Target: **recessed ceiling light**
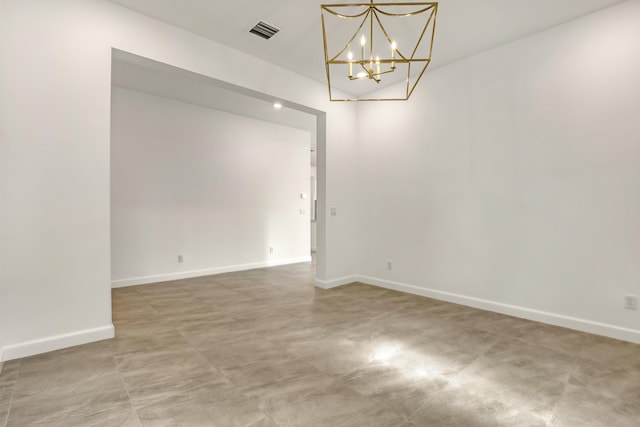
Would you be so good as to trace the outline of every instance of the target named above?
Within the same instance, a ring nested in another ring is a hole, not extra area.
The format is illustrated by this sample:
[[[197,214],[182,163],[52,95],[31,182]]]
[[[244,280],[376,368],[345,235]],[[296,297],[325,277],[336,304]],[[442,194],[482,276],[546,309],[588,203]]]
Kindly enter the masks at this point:
[[[281,109],[282,108],[282,104],[278,102],[277,102],[273,104],[273,107],[277,109]]]

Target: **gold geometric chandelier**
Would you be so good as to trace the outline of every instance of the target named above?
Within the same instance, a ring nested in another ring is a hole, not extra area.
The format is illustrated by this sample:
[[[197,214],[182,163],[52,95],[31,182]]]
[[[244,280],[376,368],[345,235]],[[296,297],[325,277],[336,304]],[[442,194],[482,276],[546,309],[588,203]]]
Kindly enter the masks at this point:
[[[375,3],[371,0],[370,3],[344,4],[321,4],[323,37],[326,69],[330,100],[339,101],[408,100],[431,61],[438,3],[434,2],[418,3]]]

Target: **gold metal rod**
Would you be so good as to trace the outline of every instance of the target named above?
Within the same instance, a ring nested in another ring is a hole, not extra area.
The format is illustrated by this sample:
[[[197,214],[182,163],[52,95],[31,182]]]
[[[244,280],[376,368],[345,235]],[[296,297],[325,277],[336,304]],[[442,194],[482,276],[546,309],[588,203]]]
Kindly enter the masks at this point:
[[[362,16],[366,14],[369,10],[369,5],[352,5],[345,4],[341,5],[321,5],[321,8],[331,14],[337,17],[347,19],[354,19]],[[348,6],[366,6],[367,8],[364,12],[354,15],[346,15],[338,13],[328,8],[327,6],[339,7]]]
[[[360,102],[381,101],[405,101],[409,98],[352,98],[348,99],[330,99],[331,101],[338,102]]]
[[[432,9],[433,9],[433,5],[426,8],[422,9],[412,12],[397,14],[399,13],[394,13],[386,12],[377,7],[381,5],[377,3],[375,9],[384,15],[394,17],[409,17],[418,15],[426,12]]]
[[[327,50],[327,44],[326,37],[323,37],[324,46],[325,52],[325,56],[326,72],[327,76],[328,88],[330,100],[332,100],[331,86],[330,69],[330,64],[328,59]],[[321,13],[321,18],[323,34],[325,34],[325,24],[324,15],[325,14]]]
[[[415,55],[423,39],[425,33],[430,24],[433,17],[434,17],[434,13],[433,10],[427,21],[427,22],[422,31],[418,41],[411,55],[412,59]],[[433,36],[431,42],[432,44],[433,42]]]
[[[374,10],[373,14],[374,14],[378,23],[389,43],[390,44],[393,42],[388,34],[381,21],[377,14],[378,13]],[[396,47],[396,51],[401,58],[406,59],[406,58]]]
[[[375,73],[374,76],[380,76],[386,74],[392,73],[396,71],[394,70],[386,70],[388,71],[384,71],[379,73]]]
[[[422,70],[416,81],[410,91],[408,92],[407,97],[408,98],[409,98],[415,89],[417,85],[426,71],[428,67],[429,64],[427,64]]]
[[[373,58],[373,47],[374,43],[373,36],[373,16],[370,12],[369,14],[370,20],[369,26],[370,24],[370,55],[371,61]],[[373,63],[371,63],[371,68],[373,68]]]
[[[389,59],[381,59],[378,61],[382,64],[383,63],[392,63],[394,62],[403,64],[406,63],[421,63],[428,62],[431,60],[428,58],[424,59],[393,60]],[[371,60],[356,60],[352,61],[344,60],[338,60],[328,61],[328,63],[332,65],[347,64],[351,63],[356,64],[369,64]]]
[[[322,4],[321,7],[323,8],[346,7],[369,7],[373,4],[376,6],[430,6],[437,5],[437,2],[397,2],[375,3],[371,2],[369,3],[353,3],[331,4]]]
[[[351,38],[339,52],[339,53],[329,60],[329,61],[333,61],[335,60],[342,55],[357,36],[360,32],[360,31],[363,27],[367,19],[367,15],[365,17]],[[325,50],[326,48],[326,34],[323,27],[323,33],[325,41]],[[325,52],[326,56],[329,53]],[[323,21],[324,19],[324,14],[323,16]]]
[[[373,14],[375,17],[387,40],[391,45],[392,41],[386,30],[383,25],[378,15],[377,16],[377,12],[374,8],[373,10]]]
[[[406,87],[406,97],[408,100],[409,96],[409,86],[410,82],[409,79],[411,75],[411,63],[408,64],[408,69]]]
[[[436,2],[434,13],[433,11],[434,16],[433,21],[434,19],[432,30],[430,46],[429,55],[429,59],[431,58],[433,50],[433,45],[435,37],[435,32],[437,20],[437,15],[438,5]]]
[[[330,9],[330,8],[345,7],[361,7],[374,8],[384,15],[400,17],[405,16],[414,16],[426,12],[438,4],[436,3],[372,3],[368,4],[324,4],[320,7],[335,16],[342,18],[349,19],[360,17],[366,13],[366,11],[353,15],[342,14]],[[427,7],[408,13],[396,14],[384,11],[379,8],[379,6],[427,6]]]

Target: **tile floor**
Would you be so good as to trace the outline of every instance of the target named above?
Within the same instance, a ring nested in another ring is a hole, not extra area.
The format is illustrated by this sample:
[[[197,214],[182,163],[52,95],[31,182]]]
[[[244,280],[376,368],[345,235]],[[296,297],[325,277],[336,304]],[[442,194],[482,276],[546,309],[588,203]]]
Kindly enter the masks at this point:
[[[640,346],[456,305],[359,284],[328,290],[314,288],[312,264],[300,264],[113,290],[113,314],[117,338],[6,363],[0,378],[0,426],[48,425],[55,426],[403,426],[640,426]]]

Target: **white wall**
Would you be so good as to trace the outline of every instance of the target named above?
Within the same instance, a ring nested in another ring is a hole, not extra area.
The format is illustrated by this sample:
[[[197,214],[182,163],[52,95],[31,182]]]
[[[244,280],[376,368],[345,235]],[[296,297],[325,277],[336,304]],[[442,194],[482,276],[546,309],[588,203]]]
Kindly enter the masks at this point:
[[[8,308],[5,305],[8,298],[8,292],[7,285],[3,285],[0,281],[0,313],[6,312]],[[0,325],[0,373],[2,372],[3,366],[3,359],[4,343],[7,333],[4,327]],[[2,31],[0,31],[0,58],[4,58],[4,35]],[[3,126],[0,126],[0,147],[5,138]],[[0,66],[0,81],[4,80],[3,79],[4,68]],[[1,84],[0,87],[0,99],[4,98],[5,95]],[[0,24],[2,21],[2,10],[3,6],[0,0]],[[0,191],[0,206],[2,206],[3,193]],[[0,269],[2,269],[3,262],[0,259]],[[0,314],[0,323],[3,320]],[[0,187],[1,190],[4,187]],[[0,233],[0,239],[2,236]]]
[[[112,282],[114,286],[124,286],[287,263],[309,261],[310,227],[307,203],[299,194],[308,192],[310,134],[304,131],[135,91],[114,87],[112,99],[111,154],[111,232]],[[183,255],[183,263],[178,263],[178,254]]]
[[[319,224],[318,278],[325,281],[352,274],[354,255],[357,251],[357,237],[351,224],[357,216],[358,201],[354,198],[357,175],[352,167],[356,160],[355,106],[328,103],[326,86],[203,38],[102,0],[1,0],[0,40],[3,49],[0,64],[0,198],[2,205],[0,212],[0,283],[4,308],[0,313],[0,342],[4,343],[4,358],[9,359],[112,336],[110,293],[110,209],[109,170],[111,71],[112,48],[119,49],[326,113],[319,116],[320,124],[327,125],[318,131],[319,190],[323,203]],[[332,206],[338,208],[339,216],[327,218],[325,210]]]
[[[359,113],[364,203],[362,274],[364,281],[632,340],[640,341],[640,312],[623,310],[623,294],[640,294],[640,1],[630,1],[426,74],[411,102],[362,104]],[[386,270],[387,260],[393,260],[393,271]]]

